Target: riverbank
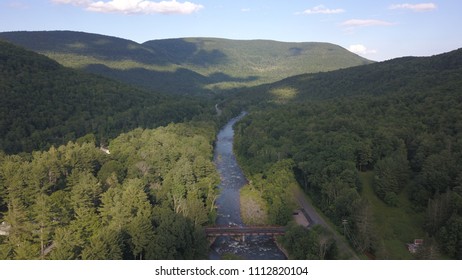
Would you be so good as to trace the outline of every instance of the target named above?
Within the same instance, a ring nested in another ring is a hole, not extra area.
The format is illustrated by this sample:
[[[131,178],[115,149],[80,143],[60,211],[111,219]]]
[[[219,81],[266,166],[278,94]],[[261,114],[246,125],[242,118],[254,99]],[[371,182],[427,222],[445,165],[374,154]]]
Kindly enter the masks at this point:
[[[240,191],[240,199],[241,217],[243,221],[246,225],[268,225],[268,211],[266,203],[257,190],[253,189],[248,185],[245,185]]]
[[[214,162],[221,179],[219,186],[220,194],[216,200],[217,212],[216,224],[221,226],[232,227],[243,227],[247,224],[241,219],[240,194],[240,189],[248,183],[237,161],[233,151],[234,133],[233,125],[241,119],[247,114],[244,112],[238,116],[230,120],[219,132],[215,143],[214,158]],[[231,256],[237,256],[242,259],[265,260],[279,260],[286,259],[285,255],[277,246],[272,238],[268,236],[249,236],[245,238],[245,241],[227,236],[219,236],[211,246],[211,250],[209,256],[210,259],[219,259]]]

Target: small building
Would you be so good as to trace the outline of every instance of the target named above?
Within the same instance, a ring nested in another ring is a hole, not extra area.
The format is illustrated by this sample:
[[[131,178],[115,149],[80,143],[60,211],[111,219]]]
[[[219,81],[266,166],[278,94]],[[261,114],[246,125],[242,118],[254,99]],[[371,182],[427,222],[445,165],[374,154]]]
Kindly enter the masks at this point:
[[[417,253],[418,249],[423,245],[424,241],[423,239],[415,239],[413,243],[409,243],[408,242],[407,247],[410,253],[414,254]]]

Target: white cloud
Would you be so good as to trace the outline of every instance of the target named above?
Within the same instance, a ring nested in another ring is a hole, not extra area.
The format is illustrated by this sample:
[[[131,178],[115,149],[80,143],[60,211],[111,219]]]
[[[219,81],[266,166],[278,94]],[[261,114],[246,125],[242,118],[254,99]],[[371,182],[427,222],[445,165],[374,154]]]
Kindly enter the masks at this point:
[[[393,23],[385,21],[372,19],[352,19],[344,22],[340,25],[351,28],[356,27],[379,26],[387,26],[394,25]]]
[[[140,14],[190,14],[198,11],[202,9],[202,5],[189,2],[178,2],[175,0],[161,1],[159,2],[143,0],[115,0],[105,1],[83,0],[50,0],[53,2],[59,4],[70,4],[84,7],[87,11],[106,13]]]
[[[422,12],[429,11],[433,10],[437,8],[437,5],[433,3],[429,3],[411,4],[405,3],[403,4],[394,4],[389,7],[389,9],[404,9],[411,10],[415,12]]]
[[[361,44],[357,44],[353,45],[350,45],[348,49],[351,52],[361,55],[374,54],[378,52],[376,50],[368,49],[363,45]]]
[[[241,12],[249,12],[252,10],[249,8],[243,8],[242,7]]]
[[[345,12],[345,10],[341,9],[329,9],[323,5],[319,5],[317,6],[306,10],[301,13],[304,14],[337,14]]]

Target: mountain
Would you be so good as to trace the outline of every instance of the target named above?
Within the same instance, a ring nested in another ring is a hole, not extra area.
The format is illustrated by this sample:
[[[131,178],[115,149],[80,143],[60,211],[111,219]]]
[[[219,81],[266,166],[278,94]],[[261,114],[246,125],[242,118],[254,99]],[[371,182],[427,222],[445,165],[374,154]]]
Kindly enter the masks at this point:
[[[425,93],[437,91],[457,91],[462,85],[462,80],[460,76],[462,71],[462,48],[450,52],[429,57],[408,57],[398,58],[383,62],[337,70],[324,73],[304,74],[290,77],[274,83],[264,85],[240,92],[237,97],[229,102],[263,104],[260,100],[265,100],[271,103],[296,103],[305,101],[358,96],[385,96],[390,94]]]
[[[102,77],[67,68],[44,56],[21,48],[6,42],[0,41],[0,92],[2,96],[0,103],[0,149],[8,153],[12,153],[46,148],[53,144],[62,144],[90,133],[95,134],[99,141],[103,142],[118,135],[122,132],[138,127],[155,127],[177,121],[184,121],[200,114],[204,111],[212,111],[212,105],[204,101],[194,100],[186,97],[176,98],[161,93],[149,92]]]
[[[163,54],[155,53],[154,50],[145,47],[133,41],[108,36],[79,32],[62,31],[42,32],[8,32],[0,33],[0,38],[33,51],[50,55],[51,56],[61,54],[61,55],[70,54],[77,56],[92,57],[97,60],[116,61],[130,60],[136,62],[154,64],[164,64],[168,62],[163,59]],[[63,64],[70,63],[63,59]],[[73,63],[79,63],[77,60]]]
[[[332,70],[371,63],[372,62],[356,55],[336,45],[325,43],[290,43],[262,40],[231,40],[212,38],[190,38],[154,40],[141,44],[128,40],[101,35],[68,31],[45,31],[43,32],[8,32],[0,33],[0,38],[45,55],[68,67],[80,68],[92,73],[96,73],[135,85],[168,93],[187,94],[214,92],[218,90],[245,87],[276,81],[294,75]]]
[[[273,176],[275,167],[285,164],[318,207],[342,232],[356,250],[379,259],[462,259],[460,226],[462,219],[462,117],[462,49],[430,57],[408,57],[324,73],[302,75],[243,91],[226,104],[223,111],[247,106],[250,113],[235,128],[235,150],[241,166],[251,183],[250,188],[258,189],[262,198],[272,195],[271,189],[264,189],[274,183],[269,178]],[[424,242],[415,255],[409,252],[405,245],[423,237]],[[269,200],[268,208],[277,210],[277,204]]]
[[[174,39],[149,41],[143,44],[153,49],[166,54],[173,63],[192,69],[204,75],[210,76],[216,73],[222,73],[229,76],[252,80],[256,79],[259,83],[279,80],[283,78],[303,73],[310,73],[328,71],[370,63],[370,61],[351,53],[336,45],[328,43],[292,43],[264,40],[233,40],[214,38],[186,38],[182,39]]]

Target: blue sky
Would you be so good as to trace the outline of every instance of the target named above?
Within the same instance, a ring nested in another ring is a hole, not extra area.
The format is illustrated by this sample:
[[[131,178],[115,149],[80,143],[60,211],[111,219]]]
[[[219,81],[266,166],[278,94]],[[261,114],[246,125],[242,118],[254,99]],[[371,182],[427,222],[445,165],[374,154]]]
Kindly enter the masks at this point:
[[[73,30],[115,36],[140,42],[155,39],[187,37],[216,37],[234,39],[267,39],[290,42],[327,42],[334,43],[370,59],[379,61],[404,56],[426,56],[449,51],[462,47],[462,0],[424,0],[420,1],[406,0],[382,0],[370,1],[348,0],[197,0],[11,0],[0,0],[0,31]]]

